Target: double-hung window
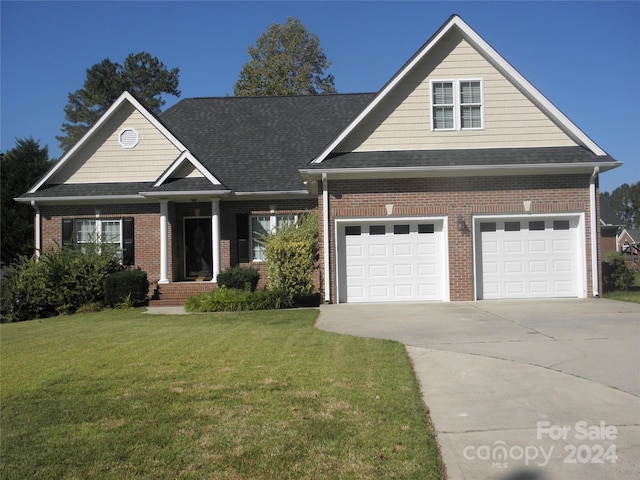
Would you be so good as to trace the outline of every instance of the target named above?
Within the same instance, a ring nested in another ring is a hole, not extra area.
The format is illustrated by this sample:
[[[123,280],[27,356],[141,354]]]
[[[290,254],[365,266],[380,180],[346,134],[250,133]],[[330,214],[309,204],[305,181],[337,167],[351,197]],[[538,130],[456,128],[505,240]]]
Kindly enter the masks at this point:
[[[130,265],[134,264],[134,239],[133,218],[126,218],[107,219],[95,218],[70,218],[62,220],[62,235],[63,245],[72,246],[84,251],[89,243],[98,243],[102,245],[108,245],[112,247],[121,261],[126,265]]]
[[[449,81],[431,81],[432,103],[432,128],[434,131],[483,129],[483,105],[482,80],[451,80]]]
[[[260,216],[252,216],[250,221],[251,223],[251,243],[252,261],[262,261],[266,260],[266,253],[264,245],[262,243],[262,239],[269,234],[274,233],[280,228],[295,223],[298,217],[291,215],[262,215]]]

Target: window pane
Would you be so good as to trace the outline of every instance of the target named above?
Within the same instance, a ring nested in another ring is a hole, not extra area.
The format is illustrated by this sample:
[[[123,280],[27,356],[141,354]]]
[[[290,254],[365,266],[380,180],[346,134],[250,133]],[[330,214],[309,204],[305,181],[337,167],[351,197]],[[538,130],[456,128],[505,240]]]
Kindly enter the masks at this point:
[[[462,128],[481,128],[481,106],[461,106],[461,124]]]
[[[453,114],[453,107],[434,107],[433,117],[434,121],[434,129],[454,129]]]
[[[369,234],[372,235],[385,235],[386,231],[385,230],[385,225],[371,225],[369,228]]]
[[[445,104],[449,105],[453,104],[453,83],[447,82],[440,82],[436,83],[433,83],[433,105],[441,105]]]
[[[485,222],[480,224],[480,231],[483,232],[495,232],[496,230],[496,222]]]
[[[537,230],[545,230],[545,222],[543,221],[530,221],[529,224],[529,229],[530,231]]]
[[[294,216],[286,215],[277,215],[276,218],[276,229],[281,228],[279,227],[287,226],[295,224],[295,218]]]
[[[102,242],[117,244],[119,247],[120,243],[120,221],[102,221]]]
[[[480,82],[477,81],[473,82],[460,82],[460,96],[462,104],[467,104],[471,103],[476,104],[481,104],[481,99]]]
[[[569,230],[570,228],[570,224],[569,220],[555,220],[557,221],[553,221],[553,229],[556,230]]]
[[[410,226],[408,225],[394,225],[394,234],[398,235],[399,234],[409,234],[410,232]]]
[[[259,216],[257,217],[252,217],[251,222],[252,250],[253,260],[265,260],[266,258],[264,246],[257,241],[270,232],[270,216]]]
[[[520,222],[516,221],[514,222],[505,222],[504,226],[504,230],[507,231],[520,231]]]
[[[84,243],[97,240],[96,235],[96,220],[78,220],[76,224],[77,238],[77,243]]]
[[[345,235],[349,236],[360,235],[361,235],[361,227],[359,226],[346,226],[345,229]]]
[[[418,227],[418,233],[421,234],[428,234],[435,233],[435,225],[433,224],[419,224]]]

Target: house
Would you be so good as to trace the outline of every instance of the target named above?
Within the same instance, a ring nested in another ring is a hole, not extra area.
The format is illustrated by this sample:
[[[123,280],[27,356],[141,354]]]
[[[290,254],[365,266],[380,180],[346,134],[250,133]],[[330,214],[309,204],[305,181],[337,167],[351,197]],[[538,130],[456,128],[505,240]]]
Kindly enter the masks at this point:
[[[264,271],[264,250],[255,238],[305,211],[317,211],[321,243],[317,282],[326,302],[452,301],[544,297],[588,297],[600,295],[598,175],[620,165],[554,106],[457,15],[452,16],[377,93],[368,94],[247,98],[195,98],[182,100],[156,118],[126,91],[89,131],[36,185],[18,199],[35,207],[37,249],[47,248],[55,242],[81,244],[96,234],[123,248],[123,263],[144,269],[164,300],[214,287],[217,273],[231,265],[256,265]]]
[[[640,229],[628,227],[624,227],[621,231],[617,238],[617,248],[620,252],[633,255],[638,255],[640,252]]]
[[[618,234],[624,226],[624,222],[620,218],[611,205],[611,204],[607,198],[600,196],[600,250],[603,258],[609,252],[615,252],[620,250],[618,239]]]

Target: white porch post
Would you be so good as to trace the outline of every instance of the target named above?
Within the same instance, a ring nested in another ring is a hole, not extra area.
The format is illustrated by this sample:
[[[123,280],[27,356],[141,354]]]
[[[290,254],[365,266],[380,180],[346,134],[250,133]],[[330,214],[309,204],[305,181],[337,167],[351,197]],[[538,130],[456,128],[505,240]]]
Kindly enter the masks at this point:
[[[220,200],[216,198],[211,200],[212,210],[212,252],[212,281],[214,284],[217,280],[217,276],[220,272],[221,267],[220,252],[220,206],[219,204]]]
[[[40,211],[37,205],[32,200],[32,205],[35,210],[34,227],[34,240],[35,252],[36,258],[40,258],[41,250],[41,216]]]
[[[160,278],[158,283],[163,284],[169,283],[168,274],[168,200],[161,200],[160,203]]]
[[[329,198],[328,175],[325,173],[322,174],[323,198],[323,239],[324,273],[324,298],[326,303],[330,302],[330,289],[331,285],[330,272],[330,261],[329,250],[330,246],[329,225]],[[337,297],[337,290],[336,292],[336,299]]]

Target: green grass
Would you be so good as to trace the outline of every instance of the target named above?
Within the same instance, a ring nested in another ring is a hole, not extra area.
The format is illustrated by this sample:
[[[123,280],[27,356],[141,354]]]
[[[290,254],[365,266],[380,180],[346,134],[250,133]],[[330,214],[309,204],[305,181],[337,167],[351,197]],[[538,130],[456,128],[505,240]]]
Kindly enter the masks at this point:
[[[633,287],[626,291],[617,291],[607,292],[603,294],[603,297],[608,299],[636,303],[640,303],[640,271],[634,272],[635,280]]]
[[[313,326],[318,310],[299,310],[175,316],[143,315],[140,310],[112,311],[1,325],[1,479],[47,478],[160,479],[443,479],[443,469],[404,347],[396,342],[342,336],[316,330]]]

